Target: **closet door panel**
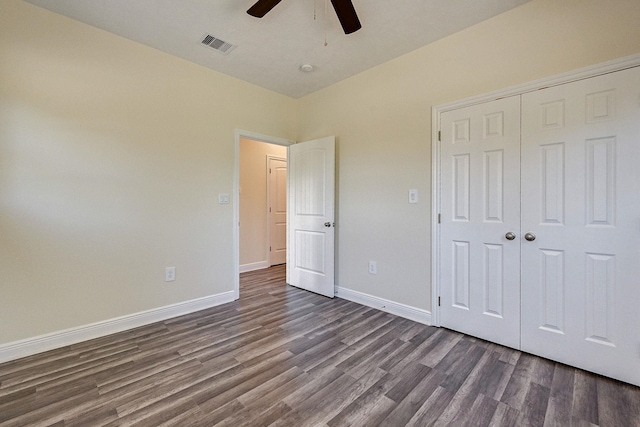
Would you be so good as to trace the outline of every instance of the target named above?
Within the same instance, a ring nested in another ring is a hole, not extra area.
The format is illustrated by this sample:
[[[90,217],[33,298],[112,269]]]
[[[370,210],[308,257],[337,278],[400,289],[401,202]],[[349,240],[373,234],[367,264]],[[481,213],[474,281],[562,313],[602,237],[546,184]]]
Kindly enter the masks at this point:
[[[522,95],[522,233],[535,240],[522,239],[522,350],[639,385],[640,369],[629,369],[640,365],[640,335],[637,329],[640,321],[640,200],[640,69],[635,68],[529,93]]]
[[[519,349],[520,341],[520,252],[518,239],[509,240],[504,236],[510,232],[519,235],[520,209],[519,203],[520,151],[520,97],[513,97],[443,113],[441,117],[442,140],[441,145],[441,258],[441,324],[446,327]]]

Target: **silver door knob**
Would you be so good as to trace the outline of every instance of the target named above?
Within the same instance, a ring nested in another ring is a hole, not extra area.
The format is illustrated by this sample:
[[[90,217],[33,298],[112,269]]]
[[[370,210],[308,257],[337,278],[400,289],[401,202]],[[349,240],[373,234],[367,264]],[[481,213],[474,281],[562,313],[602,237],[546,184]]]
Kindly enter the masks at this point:
[[[529,232],[524,235],[525,240],[530,241],[534,241],[536,238],[535,234]]]
[[[505,234],[505,238],[510,241],[514,240],[516,237],[516,235],[512,232],[508,232]]]
[[[331,222],[325,222],[324,225],[326,227],[331,227]]]

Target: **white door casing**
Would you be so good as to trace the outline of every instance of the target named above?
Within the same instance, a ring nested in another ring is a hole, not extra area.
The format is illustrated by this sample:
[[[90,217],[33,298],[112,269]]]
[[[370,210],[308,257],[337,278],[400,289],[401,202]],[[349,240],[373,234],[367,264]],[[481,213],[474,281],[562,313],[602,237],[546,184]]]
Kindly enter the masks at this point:
[[[440,325],[511,347],[520,348],[520,305],[519,266],[520,260],[519,239],[508,240],[505,236],[509,233],[519,236],[520,206],[516,201],[519,197],[520,159],[520,100],[517,96],[442,113],[441,119],[441,166],[440,282]]]
[[[267,209],[269,237],[269,266],[277,265],[286,263],[286,250],[287,196],[287,163],[286,159],[279,158],[268,156],[267,161],[268,186],[267,193],[268,204]]]
[[[288,162],[289,195],[287,235],[287,284],[330,297],[334,297],[334,261],[335,219],[335,136],[296,144],[289,147]]]
[[[522,98],[522,233],[533,233],[534,241],[522,240],[522,350],[640,385],[640,317],[638,307],[640,300],[640,111],[640,67],[524,94]]]

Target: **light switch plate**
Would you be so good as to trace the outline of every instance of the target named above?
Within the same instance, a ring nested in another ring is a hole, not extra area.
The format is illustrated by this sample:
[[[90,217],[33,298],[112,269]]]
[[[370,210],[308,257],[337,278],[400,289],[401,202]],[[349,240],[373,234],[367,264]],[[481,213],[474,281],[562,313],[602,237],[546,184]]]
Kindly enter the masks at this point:
[[[377,275],[377,262],[375,261],[369,261],[369,269],[368,267],[369,274]]]
[[[166,282],[175,281],[176,279],[176,268],[174,267],[166,267],[165,270],[165,280]]]
[[[418,190],[416,189],[410,189],[409,192],[409,203],[412,204],[418,203]]]
[[[230,202],[230,195],[226,193],[220,193],[219,196],[219,204],[229,204]]]

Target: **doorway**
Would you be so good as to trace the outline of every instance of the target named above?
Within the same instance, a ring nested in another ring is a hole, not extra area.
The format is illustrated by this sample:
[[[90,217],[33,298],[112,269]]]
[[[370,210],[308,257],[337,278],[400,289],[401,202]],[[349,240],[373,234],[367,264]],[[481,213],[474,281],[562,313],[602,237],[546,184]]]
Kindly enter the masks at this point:
[[[269,182],[269,167],[272,159],[282,159],[286,168],[286,162],[288,147],[294,142],[278,138],[237,129],[235,137],[235,164],[234,187],[234,246],[235,261],[234,288],[235,298],[239,299],[239,273],[268,268],[274,261],[279,264],[277,257],[270,257],[274,246],[270,241],[272,236],[277,239],[278,228],[283,228],[280,224],[272,230],[268,213],[270,206],[273,213],[273,200],[269,201],[270,198],[279,197],[286,211],[286,178],[281,169],[279,174],[280,182],[284,178],[284,195],[273,194],[269,197],[271,186]],[[280,254],[284,248],[278,247]],[[282,223],[281,216],[277,222]]]
[[[286,262],[286,169],[287,147],[244,138],[240,138],[240,272],[246,272],[265,268]]]
[[[302,142],[290,147],[295,142],[236,129],[235,143],[233,215],[234,299],[240,299],[240,196],[241,192],[240,173],[240,140],[245,139],[287,147],[287,168],[291,170],[287,177],[288,191],[291,195],[291,200],[287,200],[288,219],[287,230],[287,260],[295,260],[286,271],[288,284],[333,298],[335,293],[335,136]]]

